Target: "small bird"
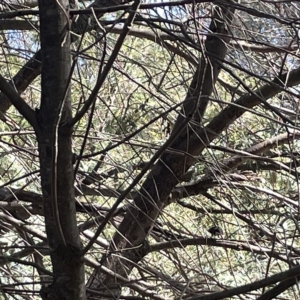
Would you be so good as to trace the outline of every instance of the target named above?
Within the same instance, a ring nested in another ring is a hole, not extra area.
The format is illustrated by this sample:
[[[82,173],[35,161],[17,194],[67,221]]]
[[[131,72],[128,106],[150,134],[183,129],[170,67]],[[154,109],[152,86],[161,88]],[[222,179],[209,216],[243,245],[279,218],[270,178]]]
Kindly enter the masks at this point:
[[[212,226],[212,227],[208,229],[208,232],[213,236],[221,236],[223,233],[223,231],[221,227],[217,226]]]

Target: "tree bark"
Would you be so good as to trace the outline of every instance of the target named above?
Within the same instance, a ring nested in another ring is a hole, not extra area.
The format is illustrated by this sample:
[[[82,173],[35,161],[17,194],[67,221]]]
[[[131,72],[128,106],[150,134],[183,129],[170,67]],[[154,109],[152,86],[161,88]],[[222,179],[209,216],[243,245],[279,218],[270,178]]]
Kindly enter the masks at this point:
[[[186,171],[191,166],[191,162],[187,163],[186,157],[181,151],[178,155],[168,153],[163,155],[160,160],[156,164],[146,179],[138,195],[134,200],[134,204],[128,211],[118,229],[111,243],[109,254],[102,259],[102,264],[123,277],[127,277],[130,273],[136,263],[147,253],[148,249],[147,244],[145,239],[149,233],[155,221],[166,205],[172,189],[179,183],[179,179]],[[199,127],[208,102],[208,98],[212,92],[216,80],[220,71],[220,66],[219,61],[224,60],[227,50],[226,45],[230,40],[227,29],[230,25],[234,11],[222,6],[215,8],[215,12],[210,27],[211,33],[207,38],[202,56],[186,97],[184,106],[175,125],[171,138],[174,138],[175,133],[184,123],[186,118],[190,119]],[[106,276],[99,270],[95,270],[88,283],[88,287],[96,289],[101,285],[107,288],[107,293],[112,293],[115,297],[120,292],[118,288],[118,279]],[[180,148],[189,153],[196,151],[189,146],[189,137],[193,134],[195,125],[184,128],[181,134],[175,138],[171,147],[175,150]],[[197,143],[201,143],[200,139]]]
[[[34,55],[18,72],[12,79],[12,85],[20,94],[24,92],[29,85],[40,75],[41,71],[41,62],[40,64],[41,56],[41,50],[38,50]],[[79,36],[86,32],[88,32],[98,27],[97,22],[93,21],[93,17],[91,22],[91,19],[89,15],[80,15],[76,20],[71,23],[72,28],[72,32],[76,33],[76,35],[72,35],[72,42],[78,39]],[[5,119],[4,115],[11,105],[9,97],[7,97],[2,92],[0,95],[0,119]],[[124,2],[117,0],[111,0],[107,1],[103,0],[95,0],[89,7],[103,7],[122,4]],[[73,5],[74,0],[72,0],[70,5]],[[98,15],[99,19],[102,15]]]
[[[42,92],[40,110],[36,112],[39,125],[35,129],[38,141],[41,175],[41,179],[44,207],[45,222],[53,270],[53,284],[41,290],[42,299],[85,299],[84,265],[81,250],[82,246],[77,227],[74,188],[74,175],[72,163],[71,137],[73,128],[63,126],[71,117],[71,102],[69,80],[71,65],[70,38],[69,1],[65,0],[39,0],[40,18],[41,48],[42,48],[41,59],[42,72],[41,70]]]

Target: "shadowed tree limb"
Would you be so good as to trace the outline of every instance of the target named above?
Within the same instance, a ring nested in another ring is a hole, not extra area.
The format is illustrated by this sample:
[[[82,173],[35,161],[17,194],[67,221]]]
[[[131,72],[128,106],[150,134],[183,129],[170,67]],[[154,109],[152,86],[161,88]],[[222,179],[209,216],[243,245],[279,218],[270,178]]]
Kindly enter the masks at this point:
[[[26,63],[17,73],[12,79],[12,83],[11,84],[15,87],[19,94],[23,93],[26,89],[41,73],[41,50],[38,50],[33,57],[29,59]],[[76,22],[72,22],[71,27],[72,32],[76,33],[76,35],[72,35],[72,43],[77,39],[79,35],[92,30],[98,27],[97,23],[90,20],[90,16],[86,15],[82,15],[77,18]],[[0,111],[2,114],[0,118],[5,119],[4,115],[11,105],[10,99],[2,92],[0,95]],[[121,1],[115,0],[106,1],[102,0],[97,0],[89,7],[102,7],[114,5],[122,3]],[[97,17],[101,17],[100,13]],[[14,13],[19,13],[17,12],[11,12]]]
[[[173,149],[184,151],[192,155],[183,158],[170,153],[164,154],[162,158],[154,167],[144,183],[140,193],[135,199],[134,205],[130,208],[119,228],[120,233],[115,235],[111,248],[112,253],[117,249],[136,248],[136,250],[129,250],[122,252],[127,261],[120,261],[120,256],[116,258],[112,255],[103,259],[102,262],[109,267],[116,268],[120,274],[126,274],[131,271],[130,261],[136,262],[140,260],[139,251],[143,252],[145,239],[154,221],[165,205],[172,189],[177,185],[179,179],[194,162],[193,155],[199,155],[206,147],[214,139],[224,130],[244,113],[248,109],[260,104],[261,97],[266,100],[274,96],[286,88],[300,83],[300,69],[296,69],[288,74],[283,75],[250,94],[245,95],[233,103],[229,105],[204,128],[193,126],[193,130],[188,131],[188,138],[186,132],[181,135],[172,146]],[[100,274],[94,273],[89,283],[96,288],[103,279]],[[212,83],[211,78],[208,80]],[[108,278],[105,282],[109,282]]]
[[[0,89],[6,96],[16,108],[20,113],[20,114],[24,116],[29,123],[31,125],[35,128],[37,124],[36,121],[36,116],[34,110],[30,108],[30,107],[19,95],[16,91],[6,80],[1,74],[0,76]]]
[[[127,276],[133,268],[132,262],[136,263],[141,259],[141,255],[147,248],[145,241],[146,236],[148,235],[157,217],[165,205],[171,191],[179,181],[178,179],[184,174],[186,169],[185,156],[181,156],[164,154],[159,162],[155,165],[145,181],[138,196],[134,200],[134,205],[130,207],[112,241],[110,248],[111,253],[102,259],[102,264],[115,271],[122,276]],[[198,123],[205,110],[209,96],[213,89],[213,84],[216,82],[220,69],[219,65],[207,57],[202,57],[187,95],[183,110],[175,125],[173,135],[185,120],[192,117]],[[217,7],[211,26],[214,31],[214,35],[207,39],[205,43],[207,50],[213,51],[215,55],[224,58],[226,54],[226,44],[231,39],[226,33],[225,22],[228,27],[232,17],[233,11]],[[109,288],[110,283],[115,286],[115,278],[104,278],[99,269],[95,270],[88,283],[88,287],[96,288],[103,284]],[[184,151],[189,152],[192,150],[189,145],[187,135],[191,135],[192,130],[186,128],[176,139],[170,147],[177,149],[177,139],[182,146]],[[223,38],[218,37],[216,33],[220,33]],[[121,249],[124,260],[120,258]],[[119,254],[116,256],[113,254],[116,250]]]
[[[286,279],[288,279],[288,281],[295,281],[294,278],[300,275],[300,266],[297,266],[287,271],[276,274],[265,279],[261,280],[245,285],[220,292],[214,293],[209,294],[209,295],[190,298],[192,300],[215,300],[222,299],[233,296],[238,295],[252,291],[274,284],[278,282],[287,283]],[[265,298],[262,297],[261,299],[272,299],[267,297]]]

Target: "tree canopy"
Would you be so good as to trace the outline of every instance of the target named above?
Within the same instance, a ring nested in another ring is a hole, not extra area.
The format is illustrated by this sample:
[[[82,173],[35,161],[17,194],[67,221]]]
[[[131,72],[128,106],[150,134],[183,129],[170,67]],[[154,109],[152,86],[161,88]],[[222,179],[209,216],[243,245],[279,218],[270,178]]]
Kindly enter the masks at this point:
[[[300,265],[299,186],[299,95],[300,73],[299,54],[300,6],[298,1],[188,0],[167,2],[127,1],[7,0],[0,3],[1,56],[0,89],[0,250],[0,299],[210,299],[297,299],[299,294]]]

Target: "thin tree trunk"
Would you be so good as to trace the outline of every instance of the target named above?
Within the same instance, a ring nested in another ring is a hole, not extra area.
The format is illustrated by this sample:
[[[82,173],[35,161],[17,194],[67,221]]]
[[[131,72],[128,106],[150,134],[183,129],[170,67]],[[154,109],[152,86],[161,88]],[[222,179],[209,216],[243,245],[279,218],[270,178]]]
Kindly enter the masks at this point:
[[[51,259],[53,268],[53,284],[41,290],[42,299],[85,299],[84,264],[80,253],[82,246],[77,228],[74,189],[74,175],[72,163],[71,137],[73,129],[60,125],[71,119],[71,99],[68,84],[70,73],[70,45],[69,0],[39,0],[41,43],[42,53],[41,57],[42,73],[42,92],[40,109],[36,115],[40,126],[36,130],[38,141],[45,220]]]

